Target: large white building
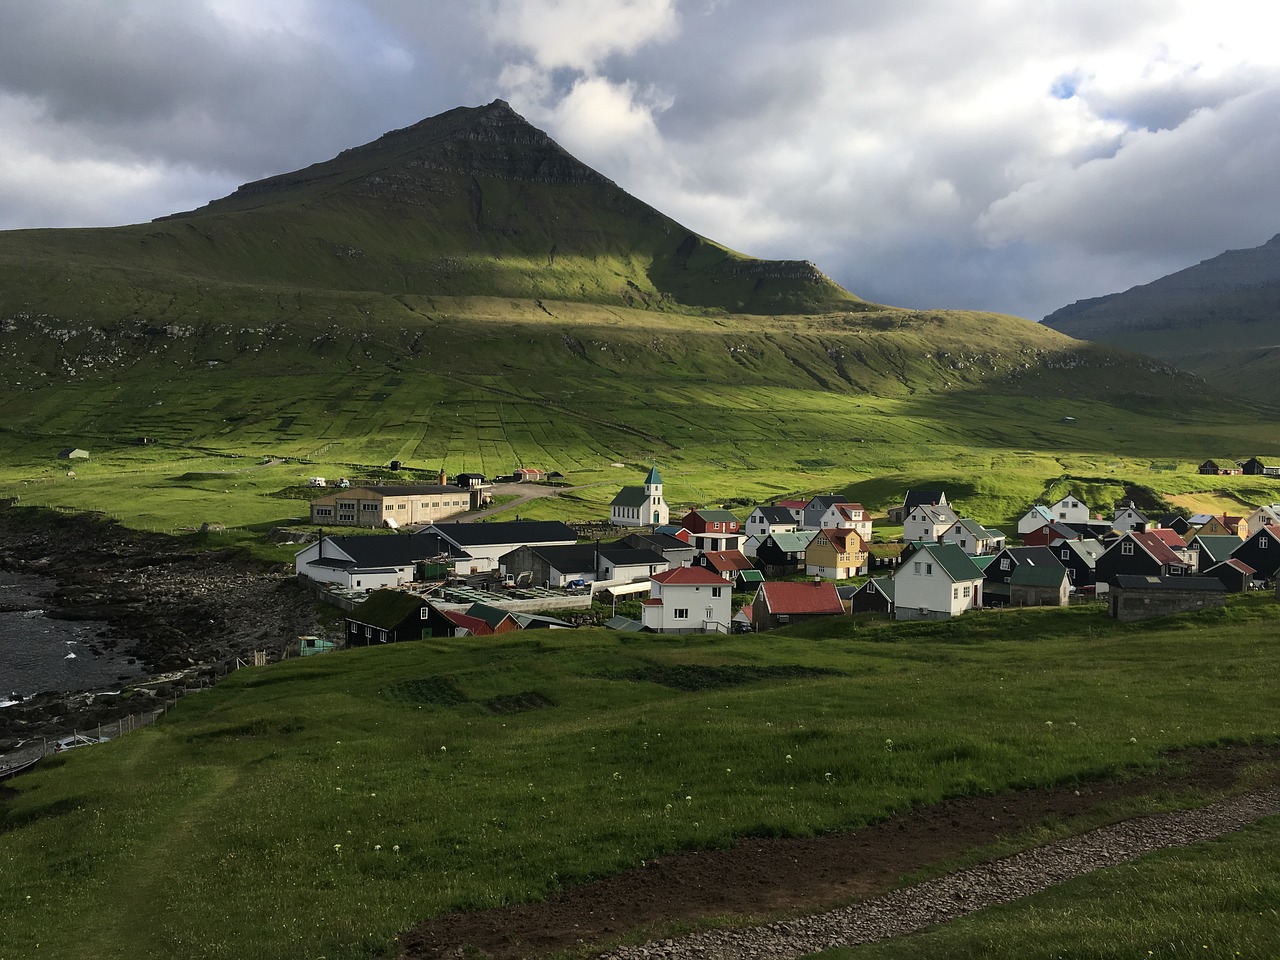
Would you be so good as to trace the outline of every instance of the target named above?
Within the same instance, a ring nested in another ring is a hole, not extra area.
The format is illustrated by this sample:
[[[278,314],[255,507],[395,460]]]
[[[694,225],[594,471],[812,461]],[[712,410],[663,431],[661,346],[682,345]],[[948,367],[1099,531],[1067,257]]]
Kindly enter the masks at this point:
[[[645,628],[662,633],[729,633],[732,614],[732,585],[710,570],[699,567],[681,567],[650,576],[650,598],[642,602],[642,623]]]
[[[894,575],[894,617],[899,620],[946,619],[982,606],[983,572],[957,544],[925,543],[906,556]]]

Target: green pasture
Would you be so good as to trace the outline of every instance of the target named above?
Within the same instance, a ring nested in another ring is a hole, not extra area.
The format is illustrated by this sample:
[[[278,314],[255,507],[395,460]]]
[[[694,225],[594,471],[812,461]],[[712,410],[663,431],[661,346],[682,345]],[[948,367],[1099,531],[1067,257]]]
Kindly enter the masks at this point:
[[[159,724],[104,746],[71,751],[12,783],[19,793],[0,805],[0,898],[7,921],[0,957],[362,957],[394,955],[392,936],[417,920],[449,911],[536,900],[564,886],[632,867],[657,854],[723,845],[742,835],[810,835],[864,825],[906,807],[953,796],[1129,773],[1157,765],[1168,747],[1280,736],[1271,702],[1280,671],[1272,648],[1280,637],[1271,597],[1251,597],[1214,612],[1139,626],[1118,626],[1097,608],[974,614],[946,624],[859,624],[844,618],[764,637],[633,637],[592,630],[425,641],[242,670],[210,691],[191,696]]]

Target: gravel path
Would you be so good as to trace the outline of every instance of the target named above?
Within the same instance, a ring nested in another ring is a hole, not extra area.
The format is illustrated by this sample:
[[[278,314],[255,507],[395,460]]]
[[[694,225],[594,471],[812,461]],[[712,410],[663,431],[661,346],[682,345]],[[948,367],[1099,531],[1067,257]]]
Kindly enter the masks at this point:
[[[1062,882],[1102,868],[1126,863],[1159,849],[1182,846],[1222,836],[1262,818],[1280,813],[1280,788],[1233,797],[1196,810],[1170,812],[1128,820],[906,888],[844,908],[803,918],[743,929],[700,933],[617,949],[601,956],[601,960],[715,960],[777,960],[800,957],[830,948],[852,946],[909,934],[925,927],[953,920],[993,905],[1012,902]]]

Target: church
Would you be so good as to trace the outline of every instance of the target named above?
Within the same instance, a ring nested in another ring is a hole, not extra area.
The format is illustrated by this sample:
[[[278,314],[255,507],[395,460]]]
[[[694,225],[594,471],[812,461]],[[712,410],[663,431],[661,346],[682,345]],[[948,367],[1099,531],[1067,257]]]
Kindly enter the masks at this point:
[[[619,526],[636,527],[666,525],[669,521],[669,508],[663,496],[663,482],[655,465],[650,471],[643,486],[624,486],[612,501],[610,519],[612,524]]]

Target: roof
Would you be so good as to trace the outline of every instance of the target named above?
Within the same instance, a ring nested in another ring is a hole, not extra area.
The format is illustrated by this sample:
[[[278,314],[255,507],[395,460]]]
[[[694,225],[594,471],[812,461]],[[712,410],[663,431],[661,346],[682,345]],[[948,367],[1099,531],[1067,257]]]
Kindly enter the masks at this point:
[[[483,620],[455,610],[440,609],[440,614],[456,626],[466,629],[474,636],[485,636],[493,634],[493,629]]]
[[[1236,558],[1232,558],[1216,564],[1204,572],[1207,574],[1213,574],[1215,570],[1225,567],[1229,567],[1248,577],[1256,576],[1257,571],[1253,567]]]
[[[760,583],[764,582],[764,574],[758,570],[752,569],[739,571],[738,580],[742,583]]]
[[[684,540],[666,533],[656,532],[652,534],[630,534],[620,539],[617,543],[635,549],[651,549],[657,552],[664,552],[669,550],[696,551],[696,549]]]
[[[849,539],[855,540],[855,549],[864,545],[864,541],[855,529],[825,528],[814,533],[810,540],[809,546],[811,546],[818,536],[824,536],[832,546],[841,552],[849,552],[850,548]]]
[[[1187,562],[1178,554],[1160,537],[1156,535],[1156,531],[1129,531],[1115,543],[1121,543],[1126,537],[1130,538],[1140,546],[1155,560],[1162,565],[1171,564],[1183,565]]]
[[[1195,535],[1191,542],[1200,545],[1202,557],[1207,555],[1208,560],[1222,562],[1229,558],[1234,551],[1243,543],[1238,536],[1230,535]]]
[[[738,522],[738,517],[729,510],[721,509],[695,509],[690,511],[690,515],[696,515],[704,521],[711,522]]]
[[[533,544],[544,544],[561,542],[576,543],[577,535],[573,528],[559,521],[525,521],[469,523],[436,523],[423,532],[437,532],[462,548],[486,546]],[[421,532],[412,536],[422,536]]]
[[[948,504],[919,504],[907,511],[908,515],[918,510],[924,513],[926,517],[936,523],[955,523],[959,518]]]
[[[461,486],[432,484],[434,485],[363,485],[339,491],[336,495],[342,497],[351,497],[357,490],[367,490],[384,497],[426,495],[452,493],[470,495],[470,490]]]
[[[346,566],[363,569],[370,568],[404,567],[419,561],[429,561],[441,556],[459,559],[469,555],[452,544],[437,537],[418,534],[368,535],[340,535],[324,537],[318,544],[319,552],[315,562],[335,566],[328,561],[341,561],[349,557],[351,562]],[[313,545],[308,545],[299,553],[312,549]],[[343,555],[326,557],[326,553]]]
[[[806,505],[806,508],[820,507],[824,511],[837,504],[843,504],[848,502],[847,498],[842,495],[829,494],[825,495],[816,495],[810,499]]]
[[[1010,584],[1022,586],[1060,588],[1063,582],[1068,576],[1067,569],[1059,564],[1056,570],[1051,566],[1047,565],[1020,564],[1010,577]]]
[[[615,496],[611,502],[611,506],[630,507],[645,507],[651,497],[643,486],[624,486]]]
[[[1162,590],[1194,590],[1208,592],[1225,592],[1225,587],[1221,580],[1214,577],[1152,576],[1130,575],[1121,574],[1111,578],[1116,587],[1127,590],[1141,589]]]
[[[791,510],[803,509],[809,501],[792,499],[778,501],[775,506]]]
[[[868,580],[860,586],[856,588],[855,592],[877,592],[885,596],[890,602],[894,602],[895,590],[895,584],[893,578],[872,578]]]
[[[1037,513],[1041,515],[1045,520],[1050,521],[1054,519],[1054,518],[1049,508],[1041,504],[1034,504],[1027,512],[1028,514]]]
[[[641,632],[643,629],[643,624],[639,621],[634,620],[621,616],[614,616],[605,621],[604,626],[609,629],[625,632]]]
[[[771,534],[769,538],[779,550],[786,552],[800,552],[806,550],[816,535],[817,531],[807,531],[802,533],[798,532],[783,532]]]
[[[908,512],[917,506],[924,505],[946,503],[945,491],[921,490],[908,490],[904,496],[903,504],[904,512]]]
[[[680,567],[652,575],[650,579],[664,585],[695,585],[726,586],[723,578],[702,567]]]
[[[666,566],[667,559],[654,549],[647,549],[624,547],[612,545],[601,547],[599,551],[600,556],[616,566],[661,565]]]
[[[795,519],[790,510],[782,506],[758,506],[754,509],[753,514],[758,514],[767,524],[795,524]]]
[[[465,615],[484,621],[490,628],[495,630],[505,620],[509,618],[514,619],[510,612],[486,604],[475,602],[467,610]]]
[[[834,584],[828,581],[816,582],[778,582],[761,583],[760,594],[765,602],[766,609],[773,614],[804,615],[842,614],[844,610]]]
[[[982,579],[984,573],[958,545],[946,543],[930,543],[922,546],[916,553],[927,551],[944,570],[953,582]]]
[[[656,465],[653,465],[646,478],[645,483],[647,485],[661,485],[663,482],[661,477],[657,469]]]
[[[1093,538],[1072,537],[1053,541],[1050,546],[1057,549],[1066,548],[1070,549],[1082,559],[1091,567],[1095,566],[1097,559],[1105,550],[1101,542]]]
[[[1187,544],[1183,538],[1176,530],[1165,528],[1157,528],[1148,532],[1167,544],[1171,549],[1178,550],[1184,549]]]
[[[707,565],[721,572],[749,570],[754,568],[749,560],[740,550],[727,550],[723,551],[704,551],[702,556],[706,558]]]
[[[531,553],[560,573],[590,572],[594,574],[596,570],[596,547],[594,543],[579,544],[533,546],[529,548]],[[502,560],[506,560],[508,555],[504,555]]]
[[[421,597],[399,590],[380,589],[374,591],[351,611],[347,619],[386,629],[394,628],[409,618],[416,616],[425,602]]]

